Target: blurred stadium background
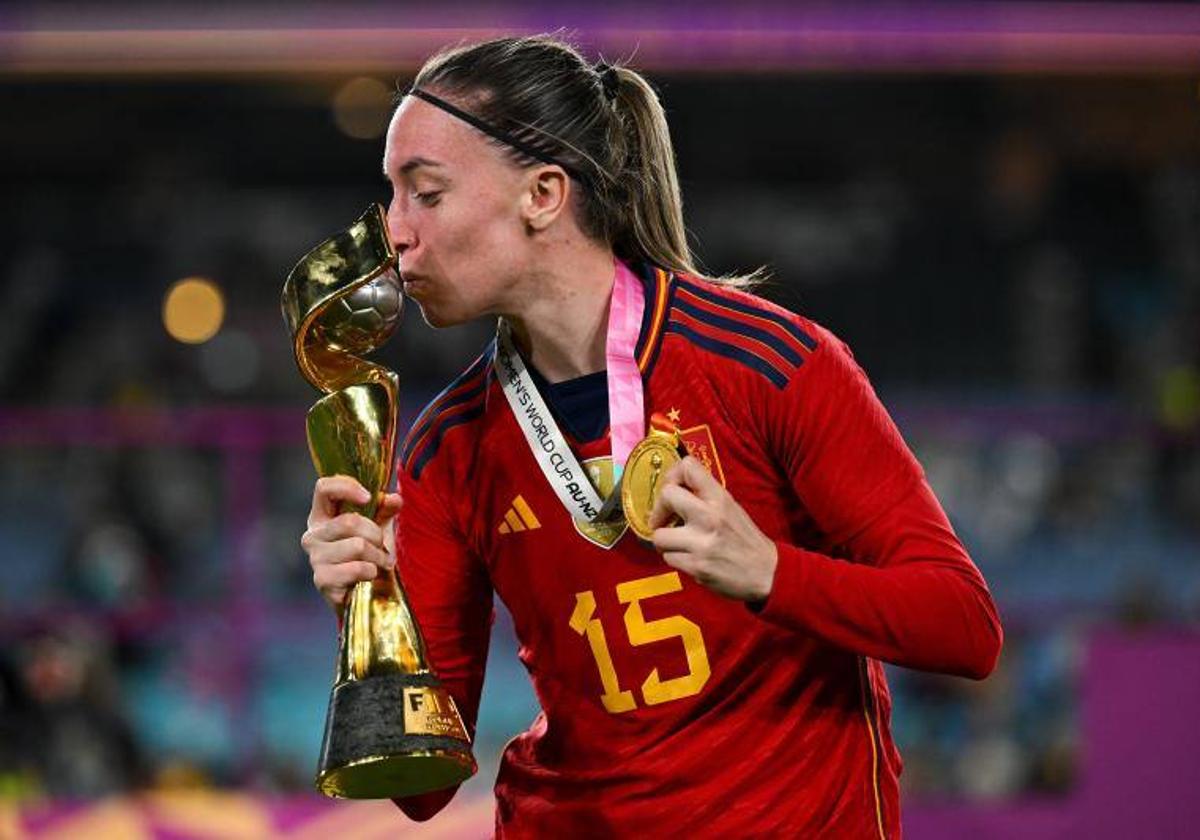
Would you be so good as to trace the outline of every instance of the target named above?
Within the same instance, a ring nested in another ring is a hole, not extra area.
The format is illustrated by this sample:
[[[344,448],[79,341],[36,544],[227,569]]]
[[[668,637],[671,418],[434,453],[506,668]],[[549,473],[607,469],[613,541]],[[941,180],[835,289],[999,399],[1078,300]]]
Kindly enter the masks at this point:
[[[491,826],[490,787],[499,750],[536,712],[507,618],[498,617],[476,748],[483,769],[443,815],[418,829],[386,803],[330,804],[309,793],[332,671],[335,631],[298,546],[314,477],[303,439],[303,414],[315,398],[294,367],[277,302],[284,274],[302,253],[387,194],[378,169],[390,97],[432,50],[456,40],[567,28],[591,57],[629,58],[653,77],[669,111],[697,253],[713,272],[771,266],[767,295],[828,325],[850,343],[913,446],[1002,609],[1008,639],[998,672],[982,684],[891,669],[895,733],[904,757],[905,823],[911,837],[1195,837],[1200,680],[1200,157],[1197,128],[1200,9],[1184,3],[686,4],[408,3],[337,5],[203,3],[11,5],[0,8],[0,294],[0,837],[486,836]],[[381,357],[401,374],[407,422],[489,335],[490,324],[431,332],[413,310]]]

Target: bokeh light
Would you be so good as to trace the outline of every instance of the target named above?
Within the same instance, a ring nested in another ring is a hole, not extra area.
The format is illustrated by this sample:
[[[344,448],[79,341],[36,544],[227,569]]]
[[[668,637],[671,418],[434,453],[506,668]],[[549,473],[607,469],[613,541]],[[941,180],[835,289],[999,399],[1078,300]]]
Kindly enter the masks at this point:
[[[1162,378],[1160,394],[1160,408],[1162,422],[1169,428],[1183,432],[1194,429],[1200,421],[1200,373],[1193,367],[1182,365],[1167,370]]]
[[[393,92],[392,88],[377,79],[369,77],[357,77],[345,83],[335,94],[332,105],[335,123],[344,134],[356,139],[375,139],[384,135],[390,115]]]
[[[220,289],[213,281],[198,277],[189,277],[174,283],[168,290],[164,298],[163,309],[163,321],[165,329],[174,339],[187,344],[201,344],[212,338],[220,329],[224,319],[225,308],[223,295]]]

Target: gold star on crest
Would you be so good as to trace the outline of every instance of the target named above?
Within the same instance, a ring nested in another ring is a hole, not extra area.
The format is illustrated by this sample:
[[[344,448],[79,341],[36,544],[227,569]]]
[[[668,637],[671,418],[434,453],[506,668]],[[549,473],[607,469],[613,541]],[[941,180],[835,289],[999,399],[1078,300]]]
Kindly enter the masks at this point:
[[[679,424],[680,418],[680,413],[679,409],[672,407],[670,411],[667,414],[668,419],[673,423]]]

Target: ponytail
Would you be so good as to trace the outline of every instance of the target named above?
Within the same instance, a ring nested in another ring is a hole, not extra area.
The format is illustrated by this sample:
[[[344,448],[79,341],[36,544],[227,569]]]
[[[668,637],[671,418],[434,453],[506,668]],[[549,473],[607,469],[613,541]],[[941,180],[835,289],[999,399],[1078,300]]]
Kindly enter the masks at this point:
[[[617,67],[619,83],[614,104],[617,128],[623,135],[623,142],[612,147],[624,152],[625,161],[614,161],[618,179],[628,185],[625,210],[628,224],[611,244],[620,257],[646,259],[662,267],[691,274],[695,272],[686,236],[675,157],[664,112],[655,92],[640,74],[626,67]]]

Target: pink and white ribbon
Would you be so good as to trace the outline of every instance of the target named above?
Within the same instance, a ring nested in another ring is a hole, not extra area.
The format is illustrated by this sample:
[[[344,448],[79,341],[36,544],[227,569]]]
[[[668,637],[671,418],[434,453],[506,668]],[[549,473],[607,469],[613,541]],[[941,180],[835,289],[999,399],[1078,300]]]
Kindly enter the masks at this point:
[[[636,346],[644,310],[644,293],[642,285],[629,267],[617,258],[615,262],[615,275],[611,298],[606,344],[607,380],[614,483],[619,479],[630,451],[645,435],[644,395],[641,374],[635,358]]]
[[[502,319],[498,326],[495,363],[501,388],[536,460],[547,480],[573,517],[585,521],[606,518],[614,508],[619,495],[615,490],[608,500],[601,499],[566,442],[513,343],[509,324]],[[644,309],[644,294],[640,281],[622,261],[615,260],[606,342],[607,382],[614,481],[617,488],[629,452],[644,436],[644,399],[642,378],[634,356]]]

